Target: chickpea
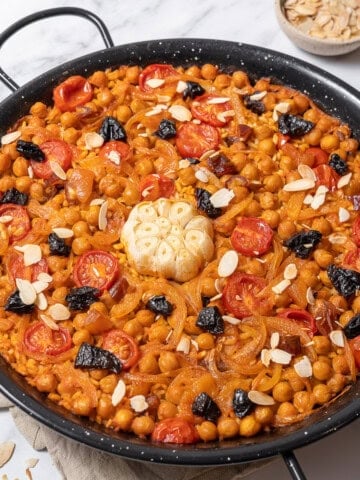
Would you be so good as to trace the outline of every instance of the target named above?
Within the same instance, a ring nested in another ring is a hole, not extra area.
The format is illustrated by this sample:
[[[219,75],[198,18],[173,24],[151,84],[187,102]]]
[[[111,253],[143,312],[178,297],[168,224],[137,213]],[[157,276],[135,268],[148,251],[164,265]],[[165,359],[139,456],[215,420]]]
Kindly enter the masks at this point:
[[[274,229],[278,227],[280,220],[280,216],[278,212],[273,210],[264,210],[261,216],[270,226],[270,227]]]
[[[149,329],[148,336],[149,334],[149,340],[152,341],[157,340],[162,343],[165,342],[166,339],[170,331],[170,326],[164,321],[159,320],[155,322],[154,322]]]
[[[100,369],[92,369],[94,370],[90,370],[89,375],[90,373],[90,377],[98,382],[99,381],[103,378],[107,376],[107,374],[106,370]]]
[[[349,373],[349,366],[347,361],[344,355],[336,355],[332,360],[332,366],[335,373],[339,373],[345,375]]]
[[[319,384],[314,386],[313,390],[313,394],[315,403],[320,404],[324,404],[328,402],[331,398],[331,394],[330,390],[328,386],[323,384]]]
[[[206,333],[202,333],[198,335],[196,340],[200,349],[203,350],[209,350],[213,348],[214,348],[215,344],[213,335],[207,332]]]
[[[247,165],[248,159],[246,154],[242,152],[238,152],[234,154],[231,159],[232,163],[235,165],[237,170],[240,171]]]
[[[343,390],[344,387],[346,383],[346,377],[343,375],[339,373],[335,373],[327,382],[327,386],[328,386],[331,392],[335,394]]]
[[[275,173],[264,178],[264,187],[266,191],[270,192],[275,193],[280,189],[281,189],[283,185],[283,181],[279,174]]]
[[[250,163],[247,163],[241,171],[241,175],[248,179],[249,180],[257,180],[259,177],[259,172],[257,168],[254,164]]]
[[[326,271],[321,271],[319,274],[319,278],[320,280],[323,284],[324,285],[330,288],[331,288],[332,284],[331,280],[330,280]]]
[[[324,336],[317,335],[313,337],[314,347],[317,354],[326,355],[331,351],[331,343],[328,337]]]
[[[359,141],[354,138],[349,138],[345,140],[344,139],[341,143],[340,141],[340,147],[347,152],[355,153],[359,147]]]
[[[289,220],[284,220],[279,223],[278,230],[278,234],[282,240],[284,240],[290,237],[294,234],[296,233],[296,227],[293,221]]]
[[[124,190],[122,194],[122,196],[123,200],[126,205],[132,206],[138,203],[140,199],[140,193],[134,183],[128,181]]]
[[[139,77],[140,73],[140,68],[137,66],[131,66],[127,68],[125,77],[128,82],[132,84],[137,84],[138,82]]]
[[[47,260],[50,273],[53,274],[56,272],[60,271],[65,269],[67,264],[67,258],[63,258],[58,256],[49,256]]]
[[[36,387],[39,391],[44,392],[52,392],[56,390],[57,385],[57,381],[55,375],[49,372],[50,373],[44,373],[39,375],[36,379]]]
[[[259,195],[260,199],[259,199],[261,207],[265,210],[268,209],[270,210],[275,208],[275,201],[276,201],[275,197],[272,193],[268,192],[264,192]]]
[[[293,170],[296,168],[297,164],[296,160],[291,158],[291,157],[284,155],[280,157],[280,168],[286,172],[284,173],[288,173],[288,172]]]
[[[80,393],[72,398],[72,406],[71,410],[74,414],[82,416],[89,416],[92,409],[91,401],[89,397],[84,394]]]
[[[87,222],[82,220],[78,220],[72,227],[72,229],[76,238],[82,237],[85,235],[91,234],[90,233],[89,226]]]
[[[115,409],[112,404],[111,399],[109,396],[101,396],[99,399],[97,407],[97,414],[103,419],[107,419],[113,416]]]
[[[195,172],[191,166],[189,166],[189,167],[178,170],[178,176],[182,185],[186,186],[191,185],[193,185],[197,180],[195,176]]]
[[[261,215],[262,210],[260,204],[256,200],[252,200],[247,207],[245,211],[245,214],[248,216],[257,217]]]
[[[242,71],[235,71],[232,76],[234,84],[235,87],[240,88],[241,88],[248,84],[249,81],[246,73]]]
[[[184,327],[185,333],[192,335],[198,335],[202,333],[202,330],[196,325],[197,317],[198,316],[191,315],[186,318]]]
[[[11,158],[10,159],[14,161],[19,155],[19,153],[16,148],[16,144],[14,141],[13,143],[5,145],[2,148],[3,153],[7,156]],[[35,144],[34,138],[33,141]]]
[[[119,178],[114,174],[107,174],[99,181],[99,192],[104,193],[108,196],[112,198],[116,198],[120,196],[123,191],[123,185],[119,182]],[[97,223],[97,218],[95,223],[95,217],[98,207],[94,209],[93,206],[90,206],[88,213],[87,221],[94,225]]]
[[[137,435],[141,437],[143,437],[151,434],[154,429],[155,425],[154,421],[151,417],[147,416],[143,416],[135,417],[131,425],[131,430]]]
[[[44,194],[44,188],[42,184],[37,182],[35,182],[31,184],[30,189],[30,193],[29,191],[31,198],[32,198],[39,201],[43,200]]]
[[[214,80],[217,74],[217,67],[211,64],[204,64],[201,68],[201,75],[204,79],[209,80]]]
[[[199,67],[195,65],[192,65],[192,66],[188,68],[185,70],[185,74],[190,76],[199,78],[201,75],[201,71]]]
[[[309,107],[309,102],[308,98],[304,95],[300,93],[296,93],[293,98],[293,100],[297,108],[297,112],[300,113],[302,113],[306,111]]]
[[[73,339],[74,346],[75,345],[81,345],[83,342],[90,343],[92,339],[90,334],[87,330],[83,329],[84,330],[79,330],[75,332],[72,339]]]
[[[66,223],[70,225],[74,225],[76,222],[80,221],[81,217],[79,212],[77,208],[75,207],[72,207],[68,208],[64,208],[62,214],[63,212],[63,216]]]
[[[68,292],[66,287],[57,287],[53,292],[52,297],[55,302],[65,304],[65,298]]]
[[[218,421],[217,430],[218,430],[219,438],[220,440],[225,438],[229,438],[237,436],[239,432],[239,426],[235,418],[223,418]]]
[[[122,123],[126,123],[130,118],[132,116],[132,112],[130,108],[126,105],[121,105],[117,108],[116,113],[116,117],[118,121]]]
[[[293,368],[288,368],[290,369],[287,369],[284,375],[284,379],[286,379],[289,383],[291,387],[294,392],[302,391],[305,387],[305,385],[301,378],[299,377]]]
[[[122,408],[118,410],[117,411],[113,419],[113,422],[115,426],[119,429],[123,431],[130,431],[134,418],[134,413],[128,409]]]
[[[21,176],[16,179],[15,185],[16,189],[24,193],[29,193],[32,182],[32,180],[27,176]]]
[[[323,249],[316,249],[314,253],[314,259],[321,268],[327,268],[332,262],[333,264],[333,257],[331,253]]]
[[[28,165],[28,163],[26,159],[22,157],[18,157],[13,163],[12,168],[14,175],[18,177],[24,176],[28,174],[28,169],[27,171]]]
[[[267,425],[271,423],[272,423],[274,416],[273,410],[269,407],[265,406],[259,406],[259,405],[255,407],[255,409],[254,413],[256,421],[263,425]]]
[[[171,418],[175,417],[177,413],[177,406],[167,400],[162,400],[159,405],[157,414],[159,419],[161,420],[167,418]]]
[[[149,310],[139,310],[136,315],[136,318],[141,325],[145,327],[149,327],[153,323],[155,318],[155,314]]]
[[[331,366],[327,363],[323,361],[314,361],[313,368],[313,376],[318,380],[322,381],[329,380],[331,377],[333,373]]]
[[[47,115],[47,107],[44,103],[40,102],[36,102],[31,106],[30,111],[31,114],[36,116],[40,118],[45,118]]]
[[[165,373],[168,372],[178,369],[180,367],[176,354],[172,352],[166,351],[165,352],[161,352],[159,357],[158,364],[161,372]]]
[[[99,386],[102,391],[107,394],[112,394],[116,386],[118,381],[116,376],[115,374],[111,374],[102,378],[99,382]]]
[[[216,89],[221,90],[222,90],[230,85],[231,81],[231,77],[229,75],[223,74],[218,74],[214,81],[214,85]]]
[[[301,392],[296,392],[294,393],[293,402],[294,406],[300,413],[304,413],[311,410],[312,409],[314,404],[314,400],[312,394],[307,391],[299,391]]]
[[[198,425],[197,424],[196,428],[200,437],[203,442],[216,440],[217,436],[218,436],[217,429],[216,425],[213,423],[209,421],[205,421]]]
[[[277,102],[276,101],[276,96],[274,93],[270,92],[268,92],[266,96],[262,99],[263,104],[264,103],[266,110],[266,111],[270,111],[273,110]]]
[[[73,240],[72,244],[72,248],[73,252],[77,255],[81,255],[92,248],[92,247],[88,239],[84,237],[78,237]]]
[[[277,415],[280,417],[286,418],[287,417],[291,417],[297,415],[298,413],[297,409],[294,406],[291,402],[285,402],[280,404],[278,409],[277,411]]]
[[[271,156],[273,156],[276,152],[276,147],[272,139],[273,138],[267,138],[260,140],[260,141],[258,145],[258,149],[263,152]]]
[[[274,171],[275,165],[271,158],[269,157],[267,157],[260,160],[259,161],[257,165],[260,172],[266,175],[269,175]]]
[[[135,318],[129,320],[124,324],[123,329],[127,334],[133,337],[137,337],[135,336],[140,335],[143,333],[143,327],[139,321]]]
[[[139,99],[133,99],[130,104],[130,107],[133,113],[137,113],[140,111],[145,109],[147,105],[146,104],[145,102]]]
[[[274,132],[269,126],[265,125],[254,126],[254,134],[259,141],[266,139],[271,139],[272,142],[272,137],[274,133]],[[258,149],[263,151],[265,151],[260,148]]]
[[[328,235],[332,232],[332,228],[330,222],[326,219],[322,217],[317,217],[319,218],[314,219],[312,223],[312,229],[318,230],[319,231],[324,235]]]
[[[252,259],[247,262],[245,270],[246,273],[258,276],[263,276],[264,272],[264,267],[262,263],[261,263],[256,259]]]
[[[140,373],[154,374],[159,373],[159,367],[158,362],[154,354],[152,353],[146,353],[140,360],[138,365]]]
[[[355,312],[353,310],[349,310],[343,313],[342,314],[339,319],[339,323],[340,323],[342,327],[345,327],[347,324],[351,319],[354,315]]]
[[[360,313],[360,296],[357,296],[353,301],[351,307],[355,314],[356,314]],[[345,308],[346,310],[346,307]]]
[[[78,118],[75,112],[64,112],[60,117],[60,121],[64,128],[74,127],[77,124],[78,120]]]
[[[10,156],[5,154],[6,153],[0,153],[0,173],[3,173],[10,168],[11,164],[11,160]]]
[[[203,295],[208,297],[212,297],[216,295],[218,293],[215,287],[215,279],[211,277],[207,277],[202,280],[201,286],[201,290]]]
[[[288,382],[284,381],[281,381],[274,386],[272,391],[272,395],[275,401],[279,402],[283,402],[290,401],[293,397],[294,392]]]
[[[320,142],[320,147],[324,150],[330,152],[335,149],[339,148],[340,143],[339,138],[335,135],[329,134],[323,136]]]
[[[254,436],[255,435],[259,432],[261,428],[261,424],[256,420],[254,415],[253,414],[245,416],[241,419],[239,431],[241,436],[248,437]]]
[[[137,174],[141,176],[145,176],[154,172],[154,167],[153,162],[149,159],[145,158],[135,163],[135,170]]]
[[[329,300],[335,307],[339,309],[344,311],[348,309],[348,306],[347,301],[345,298],[340,295],[332,295]]]
[[[63,134],[63,140],[68,143],[71,144],[76,144],[76,143],[79,138],[81,134],[81,132],[73,127],[72,127],[65,129],[65,130]]]
[[[106,107],[109,106],[112,101],[113,101],[114,97],[110,90],[108,88],[104,88],[100,90],[97,96],[97,101],[102,107]]]
[[[320,114],[319,113],[317,110],[310,108],[304,112],[303,118],[306,120],[316,123],[318,122]]]

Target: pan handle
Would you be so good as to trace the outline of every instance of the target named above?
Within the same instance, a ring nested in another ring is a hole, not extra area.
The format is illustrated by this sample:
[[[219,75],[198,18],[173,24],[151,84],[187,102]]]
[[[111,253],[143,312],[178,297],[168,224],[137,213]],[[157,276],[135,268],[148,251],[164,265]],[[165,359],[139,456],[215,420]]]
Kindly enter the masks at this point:
[[[95,14],[85,9],[74,7],[58,7],[44,10],[31,14],[21,19],[10,26],[0,34],[0,49],[6,41],[15,33],[24,27],[39,20],[61,15],[73,15],[83,17],[94,24],[97,28],[107,48],[113,47],[114,43],[109,31],[103,21]],[[0,81],[6,85],[13,92],[20,88],[18,84],[0,67]]]
[[[284,461],[290,473],[293,480],[306,480],[305,474],[304,473],[295,455],[292,451],[286,451],[288,452],[283,452],[282,455]]]

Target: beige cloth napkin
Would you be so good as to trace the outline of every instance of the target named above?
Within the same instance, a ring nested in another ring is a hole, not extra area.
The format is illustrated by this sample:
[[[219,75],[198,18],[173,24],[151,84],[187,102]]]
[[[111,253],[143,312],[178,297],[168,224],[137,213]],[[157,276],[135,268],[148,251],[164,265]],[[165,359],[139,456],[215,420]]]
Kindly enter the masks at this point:
[[[51,430],[33,419],[19,409],[15,407],[4,397],[0,395],[0,408],[9,408],[15,423],[19,430],[35,450],[47,449],[55,465],[65,480],[193,480],[238,480],[250,474],[269,463],[271,459],[233,466],[215,467],[186,467],[158,465],[128,460],[99,451],[64,437]]]

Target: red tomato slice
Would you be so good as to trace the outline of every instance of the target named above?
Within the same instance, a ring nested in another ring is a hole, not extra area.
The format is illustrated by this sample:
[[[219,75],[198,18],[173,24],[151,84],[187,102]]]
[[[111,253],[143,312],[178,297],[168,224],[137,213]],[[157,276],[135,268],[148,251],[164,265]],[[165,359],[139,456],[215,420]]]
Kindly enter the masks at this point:
[[[300,309],[287,309],[276,315],[280,316],[279,317],[291,319],[296,321],[299,323],[303,324],[303,328],[306,329],[311,337],[317,332],[316,322],[313,316],[308,312],[304,310]]]
[[[355,243],[359,248],[360,246],[360,216],[358,216],[353,223],[352,228],[352,236]]]
[[[72,111],[76,109],[76,107],[83,105],[93,99],[93,90],[91,84],[84,77],[77,75],[68,78],[63,82],[54,88],[53,95],[55,106],[59,108],[62,112],[67,111]]]
[[[46,158],[44,162],[31,161],[31,166],[36,177],[41,178],[46,180],[53,179],[58,179],[51,167],[50,161],[59,164],[62,169],[66,172],[71,166],[73,156],[72,151],[68,144],[64,141],[60,140],[52,140],[41,144],[40,148],[44,153]]]
[[[355,248],[357,249],[348,252],[345,256],[343,260],[343,264],[354,269],[358,271],[360,271],[360,248]]]
[[[12,251],[7,260],[8,270],[8,274],[14,283],[16,278],[19,278],[31,281],[32,282],[36,281],[39,274],[48,272],[48,265],[47,261],[44,257],[38,262],[30,266],[25,266],[23,256],[24,255],[13,252]]]
[[[270,299],[257,296],[266,287],[266,282],[264,278],[238,272],[236,272],[229,277],[223,291],[223,295],[222,298],[224,306],[227,312],[233,314],[236,318],[241,319],[251,315],[255,313],[262,314],[268,313],[271,309]]]
[[[124,369],[129,369],[136,364],[140,356],[140,351],[138,346],[134,338],[123,331],[118,329],[113,329],[104,334],[103,339],[102,348],[111,352],[118,357],[122,364]]]
[[[173,180],[168,177],[164,175],[158,174],[150,174],[145,177],[140,181],[139,188],[143,200],[154,201],[161,197],[169,198],[173,194],[175,190],[175,185]]]
[[[177,133],[176,140],[176,145],[180,153],[184,157],[189,157],[200,158],[207,150],[216,150],[220,141],[220,135],[217,129],[211,125],[207,124],[195,124],[191,122],[187,122],[180,126]]]
[[[0,206],[0,217],[12,217],[11,221],[5,223],[8,230],[9,238],[9,243],[12,244],[17,241],[21,240],[30,231],[31,225],[29,216],[25,207],[19,205],[13,204],[5,204]]]
[[[102,146],[99,153],[100,158],[107,162],[110,162],[114,166],[120,167],[122,162],[126,161],[129,157],[130,152],[130,148],[128,144],[124,142],[120,141],[109,141]]]
[[[266,221],[260,218],[250,217],[241,217],[238,222],[230,238],[231,243],[235,250],[244,255],[249,256],[258,256],[267,252],[271,246],[273,235],[273,231]]]
[[[329,191],[333,191],[337,189],[337,184],[340,178],[340,176],[329,166],[325,164],[321,164],[313,169],[317,179],[316,183],[316,187],[323,185],[327,187]]]
[[[110,288],[117,279],[119,275],[119,264],[118,259],[111,254],[100,250],[93,250],[85,253],[78,258],[74,266],[73,274],[74,282],[78,287],[87,286],[93,287],[99,289],[101,292]]]
[[[147,84],[148,80],[155,79],[165,79],[168,77],[173,77],[179,75],[177,71],[170,65],[164,64],[151,64],[145,68],[139,76],[139,86],[140,90],[149,92],[154,90],[154,88]]]
[[[314,159],[313,167],[316,167],[323,164],[327,164],[329,156],[327,152],[318,147],[311,147],[305,150],[306,153],[312,155]]]
[[[231,117],[222,117],[222,114],[227,111],[232,109],[231,103],[228,101],[221,103],[211,103],[220,98],[219,95],[211,94],[204,94],[204,95],[197,97],[191,106],[191,110],[193,117],[203,122],[211,125],[215,127],[220,127],[225,125],[230,121]]]
[[[353,339],[349,340],[349,344],[353,354],[354,355],[355,363],[358,369],[360,370],[360,335]]]
[[[195,426],[188,421],[184,419],[180,418],[167,418],[162,420],[156,424],[151,437],[153,441],[158,442],[166,443],[185,444],[192,444],[197,442],[200,438]]]
[[[54,356],[64,352],[70,349],[72,342],[70,333],[67,329],[60,327],[59,330],[52,330],[41,321],[33,324],[28,327],[25,332],[23,341],[26,349],[30,352],[39,354],[44,354]]]

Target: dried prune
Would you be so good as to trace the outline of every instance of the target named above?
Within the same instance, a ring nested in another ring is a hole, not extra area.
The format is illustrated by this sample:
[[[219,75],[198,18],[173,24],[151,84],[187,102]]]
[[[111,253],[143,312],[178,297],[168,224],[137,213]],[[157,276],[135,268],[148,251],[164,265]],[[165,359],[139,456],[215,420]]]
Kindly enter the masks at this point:
[[[235,414],[238,418],[242,418],[248,414],[254,407],[254,405],[249,398],[247,392],[239,388],[240,389],[235,389],[234,392],[232,402],[233,409]]]
[[[215,401],[206,393],[202,391],[195,399],[192,405],[192,414],[200,416],[207,420],[215,423],[221,415],[221,411]]]
[[[189,98],[193,99],[205,93],[205,89],[198,83],[191,81],[187,81],[186,83],[186,87],[182,94],[184,100],[185,99]]]
[[[197,208],[202,211],[210,218],[215,218],[221,215],[222,213],[222,209],[217,207],[214,207],[210,200],[211,194],[210,192],[204,189],[198,188],[197,187],[195,191],[195,195],[197,202]]]
[[[85,342],[81,344],[76,357],[74,364],[75,368],[102,369],[106,369],[111,371],[114,373],[119,373],[122,369],[122,363],[114,354],[107,350],[91,345]]]
[[[224,321],[217,306],[212,307],[205,307],[199,312],[198,317],[196,321],[196,325],[202,329],[211,333],[216,334],[222,334],[224,331]]]
[[[64,239],[59,237],[56,233],[52,232],[48,237],[48,242],[51,255],[55,255],[67,257],[69,256],[71,251],[71,247],[70,246],[66,244]]]
[[[0,204],[5,204],[10,203],[19,205],[24,206],[28,203],[28,200],[29,196],[25,193],[21,192],[15,188],[11,188],[7,190],[6,190],[2,196],[0,200]]]
[[[295,115],[287,114],[281,114],[278,120],[278,127],[280,132],[284,135],[288,135],[291,137],[298,137],[308,133],[312,130],[315,124],[311,121],[305,120],[301,117]]]
[[[166,139],[175,137],[176,133],[176,127],[174,122],[170,120],[166,119],[162,119],[159,125],[158,130],[155,131],[154,134],[162,139]]]
[[[157,295],[159,296],[154,296],[150,298],[146,304],[146,308],[147,308],[156,314],[160,314],[164,316],[170,316],[173,310],[173,305],[168,301],[164,295]]]
[[[194,165],[200,163],[200,161],[196,158],[190,157],[188,157],[184,160],[186,160],[192,165]]]
[[[360,289],[360,273],[356,271],[349,269],[341,268],[333,264],[328,266],[327,271],[328,276],[336,290],[343,296],[346,298],[352,296],[356,291]]]
[[[202,295],[201,298],[202,302],[202,306],[205,307],[210,303],[211,297],[206,296]]]
[[[98,301],[98,298],[101,292],[96,288],[88,286],[82,286],[84,287],[70,289],[70,292],[66,295],[65,299],[68,304],[69,310],[81,310],[79,311],[85,310],[93,303]]]
[[[33,143],[28,141],[18,140],[16,147],[16,149],[24,158],[33,160],[41,162],[45,161],[45,154],[39,147],[39,146]]]
[[[360,335],[360,314],[357,314],[349,320],[349,321],[344,328],[344,333],[345,335],[348,339],[352,339]]]
[[[300,336],[296,335],[282,335],[281,334],[279,343],[278,348],[287,352],[293,355],[300,355],[302,351]]]
[[[33,304],[27,305],[29,304],[24,304],[20,297],[19,291],[17,290],[9,296],[6,302],[4,307],[5,311],[10,311],[17,314],[23,314],[32,313],[34,309],[35,305]]]
[[[334,169],[337,174],[341,175],[345,175],[348,171],[348,166],[346,162],[339,155],[335,153],[334,153],[330,155],[329,166]]]
[[[212,158],[208,158],[207,163],[210,170],[219,178],[224,175],[235,175],[237,172],[235,165],[230,161],[230,159],[223,154],[219,154],[218,156]]]
[[[253,100],[250,95],[244,95],[243,99],[245,107],[252,111],[254,113],[258,115],[260,115],[265,112],[265,107],[264,103],[259,100]]]
[[[104,138],[105,142],[114,140],[121,141],[126,141],[127,137],[126,132],[123,126],[113,117],[107,115],[103,121],[99,131],[99,134]]]
[[[322,238],[322,234],[316,230],[311,230],[307,231],[298,232],[288,239],[284,241],[284,245],[294,252],[297,257],[304,259],[308,258],[311,253],[315,248]]]

